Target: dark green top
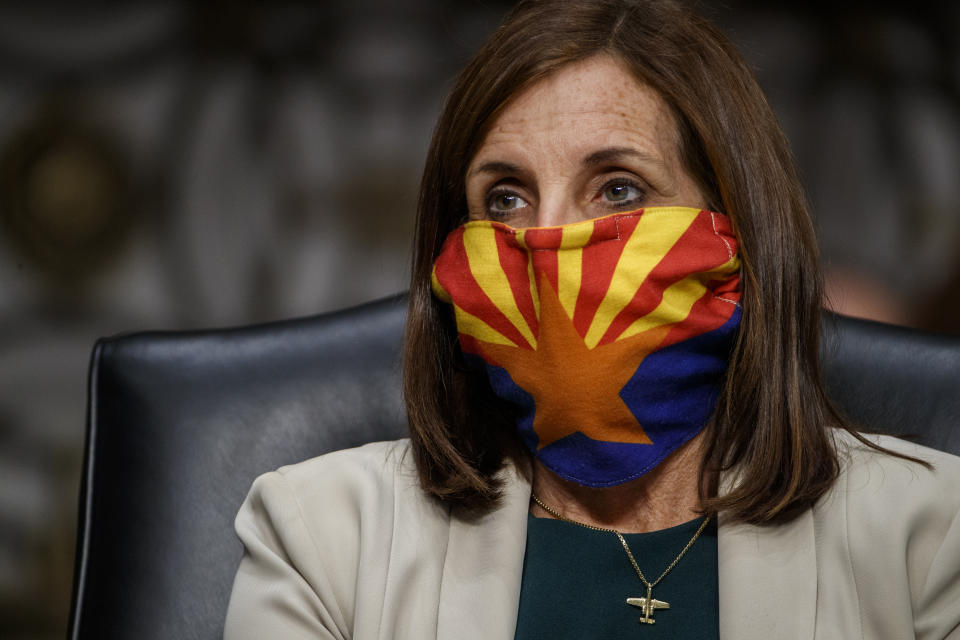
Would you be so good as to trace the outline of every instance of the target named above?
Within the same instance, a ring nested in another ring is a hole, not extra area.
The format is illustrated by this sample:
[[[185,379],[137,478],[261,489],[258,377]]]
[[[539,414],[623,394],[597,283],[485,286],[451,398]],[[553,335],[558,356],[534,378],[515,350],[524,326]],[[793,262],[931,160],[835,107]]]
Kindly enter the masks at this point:
[[[550,640],[600,638],[604,640],[666,638],[673,640],[718,638],[717,530],[715,520],[711,521],[698,539],[673,569],[653,590],[653,599],[667,602],[671,607],[653,612],[654,624],[641,624],[642,610],[626,603],[627,597],[646,597],[646,591],[615,534],[595,531],[563,521],[529,516],[516,635],[515,640]],[[702,517],[672,528],[648,533],[626,534],[626,539],[641,570],[649,581],[654,581],[681,551],[702,523]]]

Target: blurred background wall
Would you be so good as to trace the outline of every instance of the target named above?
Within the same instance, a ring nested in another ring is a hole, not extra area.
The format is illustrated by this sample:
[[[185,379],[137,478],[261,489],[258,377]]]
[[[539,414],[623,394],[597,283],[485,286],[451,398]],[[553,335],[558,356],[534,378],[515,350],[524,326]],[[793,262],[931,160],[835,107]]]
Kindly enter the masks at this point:
[[[65,632],[73,567],[76,507],[83,435],[87,356],[96,337],[126,330],[241,324],[327,311],[405,289],[417,182],[433,123],[452,77],[509,6],[501,0],[329,0],[314,4],[138,3],[90,6],[66,3],[0,4],[0,638],[61,638]],[[831,304],[846,312],[939,331],[960,332],[960,52],[958,3],[871,4],[869,9],[728,0],[722,7],[700,4],[743,48],[788,131],[807,183],[830,276]]]

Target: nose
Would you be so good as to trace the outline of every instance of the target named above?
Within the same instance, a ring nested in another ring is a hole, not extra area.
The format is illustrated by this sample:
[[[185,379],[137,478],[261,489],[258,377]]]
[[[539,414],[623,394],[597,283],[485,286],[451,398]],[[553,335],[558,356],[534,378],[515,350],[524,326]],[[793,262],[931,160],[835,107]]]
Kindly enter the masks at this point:
[[[535,217],[535,226],[542,227],[563,225],[582,221],[590,217],[581,208],[575,200],[561,190],[542,190]]]

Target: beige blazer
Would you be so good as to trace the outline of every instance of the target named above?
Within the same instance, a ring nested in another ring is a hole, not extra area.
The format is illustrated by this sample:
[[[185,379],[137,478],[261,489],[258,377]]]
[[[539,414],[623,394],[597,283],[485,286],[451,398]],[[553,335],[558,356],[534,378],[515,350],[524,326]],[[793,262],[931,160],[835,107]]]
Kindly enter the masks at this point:
[[[517,612],[531,486],[512,470],[507,470],[504,499],[497,510],[470,522],[425,496],[419,487],[407,440],[332,453],[258,477],[236,519],[236,528],[246,550],[235,580],[225,628],[225,639],[376,639],[513,640]],[[935,464],[935,472],[870,450],[844,435],[837,437],[845,463],[839,482],[814,507],[786,525],[763,528],[730,522],[721,515],[718,530],[720,633],[724,640],[960,638],[960,458],[884,437],[881,445],[924,458]]]

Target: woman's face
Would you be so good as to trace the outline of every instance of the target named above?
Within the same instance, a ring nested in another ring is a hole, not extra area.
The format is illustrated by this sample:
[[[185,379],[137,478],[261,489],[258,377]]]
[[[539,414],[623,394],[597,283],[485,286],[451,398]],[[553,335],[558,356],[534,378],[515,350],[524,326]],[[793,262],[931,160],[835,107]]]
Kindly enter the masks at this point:
[[[677,127],[666,104],[652,88],[638,82],[623,65],[610,56],[598,56],[567,66],[517,95],[496,119],[468,168],[466,179],[467,200],[470,220],[491,219],[516,227],[555,226],[644,207],[673,205],[706,208],[705,198],[680,162]]]

